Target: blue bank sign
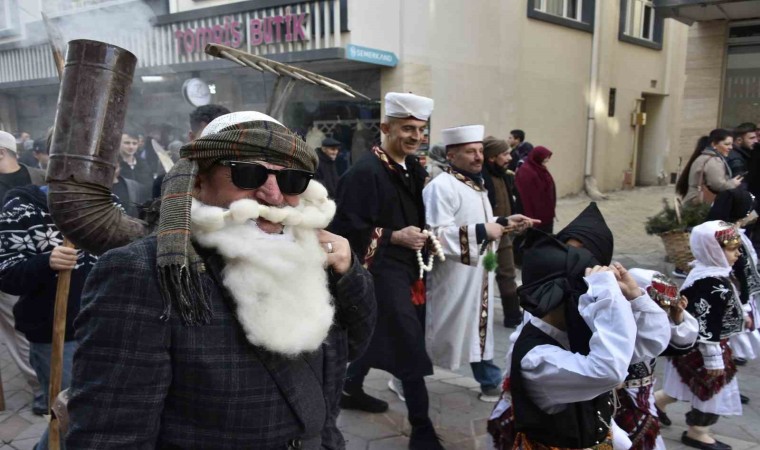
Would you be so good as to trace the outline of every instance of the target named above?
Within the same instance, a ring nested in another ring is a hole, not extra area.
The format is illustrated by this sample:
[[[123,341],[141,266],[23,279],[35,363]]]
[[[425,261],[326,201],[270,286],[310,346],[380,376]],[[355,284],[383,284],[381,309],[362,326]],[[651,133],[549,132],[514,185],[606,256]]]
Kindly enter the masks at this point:
[[[374,64],[395,67],[398,63],[398,58],[394,53],[382,50],[365,47],[349,44],[346,49],[346,55],[348,59]]]

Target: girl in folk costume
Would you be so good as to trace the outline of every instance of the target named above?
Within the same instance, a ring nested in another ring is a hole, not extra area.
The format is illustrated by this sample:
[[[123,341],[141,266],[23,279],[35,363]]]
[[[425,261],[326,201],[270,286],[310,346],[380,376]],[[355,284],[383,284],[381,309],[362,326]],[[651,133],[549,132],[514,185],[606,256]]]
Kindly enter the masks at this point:
[[[744,331],[744,313],[734,284],[735,278],[731,275],[732,267],[740,257],[741,235],[733,225],[722,221],[710,221],[693,228],[690,240],[691,249],[696,259],[693,263],[693,268],[684,282],[681,292],[690,300],[686,310],[697,319],[699,326],[697,345],[684,355],[673,357],[665,367],[663,389],[656,394],[657,407],[661,410],[668,404],[677,400],[690,401],[693,408],[686,414],[686,422],[689,427],[683,434],[681,440],[685,445],[705,450],[730,450],[730,446],[715,439],[709,434],[709,427],[717,422],[720,416],[741,415],[742,411],[736,374],[736,369],[728,343],[729,338]]]
[[[744,333],[733,336],[729,339],[729,344],[734,354],[735,360],[751,360],[760,356],[760,331],[756,328],[760,322],[760,312],[758,308],[758,297],[760,297],[760,273],[758,273],[757,256],[750,239],[742,228],[754,222],[757,216],[754,210],[755,206],[755,197],[744,189],[734,189],[721,193],[717,196],[708,216],[708,220],[722,220],[733,223],[740,229],[742,241],[740,258],[733,266],[733,271],[739,283],[739,295],[747,318],[746,322],[747,328]],[[742,403],[747,403],[749,398],[742,396]]]
[[[629,374],[623,386],[617,390],[620,405],[615,414],[615,421],[628,435],[632,442],[631,450],[662,450],[666,448],[663,439],[659,434],[660,427],[654,401],[654,373],[656,358],[631,364],[628,370]],[[678,295],[678,286],[661,273],[649,270],[635,268],[628,271],[640,288],[647,292],[650,298],[669,313],[670,329],[670,339],[668,348],[663,354],[689,350],[695,343],[699,329],[698,321],[685,310],[688,303],[685,297]]]

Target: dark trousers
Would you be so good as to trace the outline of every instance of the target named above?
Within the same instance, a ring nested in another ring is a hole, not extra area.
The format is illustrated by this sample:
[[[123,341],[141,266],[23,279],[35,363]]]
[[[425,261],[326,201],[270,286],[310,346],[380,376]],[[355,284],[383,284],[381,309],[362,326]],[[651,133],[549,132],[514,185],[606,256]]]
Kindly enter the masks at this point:
[[[715,414],[703,412],[693,408],[688,412],[686,414],[686,421],[687,425],[692,426],[711,426],[718,422],[720,416]]]
[[[418,378],[401,380],[408,412],[408,417],[410,424],[414,427],[421,427],[430,425],[431,421],[429,417],[429,398],[423,376]],[[362,364],[361,359],[348,365],[346,379],[344,385],[345,392],[349,394],[356,392],[361,391],[366,376],[370,369],[369,365]]]
[[[499,289],[501,301],[505,317],[513,319],[521,316],[517,294],[516,275],[512,241],[508,235],[501,238],[497,252],[498,264],[496,271],[496,281]]]

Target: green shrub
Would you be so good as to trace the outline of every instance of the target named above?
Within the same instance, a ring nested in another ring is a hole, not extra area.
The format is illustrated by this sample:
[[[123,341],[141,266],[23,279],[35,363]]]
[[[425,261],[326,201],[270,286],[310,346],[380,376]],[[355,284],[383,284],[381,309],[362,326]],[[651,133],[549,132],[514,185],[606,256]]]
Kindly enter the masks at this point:
[[[675,208],[670,205],[666,199],[663,199],[663,209],[656,215],[648,218],[645,227],[647,234],[656,235],[670,231],[689,229],[704,222],[710,209],[710,205],[705,204],[681,206],[681,223],[678,222]]]

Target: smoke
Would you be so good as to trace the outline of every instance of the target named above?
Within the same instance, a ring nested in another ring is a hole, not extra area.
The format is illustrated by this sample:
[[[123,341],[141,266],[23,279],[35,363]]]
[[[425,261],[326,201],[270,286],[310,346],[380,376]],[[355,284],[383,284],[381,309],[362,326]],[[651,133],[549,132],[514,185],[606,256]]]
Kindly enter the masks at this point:
[[[109,6],[95,4],[89,7],[85,6],[70,11],[64,10],[46,10],[46,2],[42,2],[42,12],[47,14],[52,24],[62,35],[64,48],[68,41],[79,39],[88,39],[102,41],[116,44],[134,53],[139,57],[140,48],[134,48],[133,40],[130,36],[144,35],[150,32],[153,28],[151,21],[156,15],[151,7],[143,1],[137,0],[114,0],[109,2],[102,2]],[[27,30],[24,45],[39,45],[48,42],[46,34]]]
[[[150,33],[153,28],[150,21],[155,15],[152,9],[142,2],[131,2],[107,8],[99,8],[63,17],[56,21],[66,41],[77,39],[88,39],[109,42],[118,41],[119,45],[134,53],[140,58],[140,48],[130,48],[130,36],[144,35]]]

